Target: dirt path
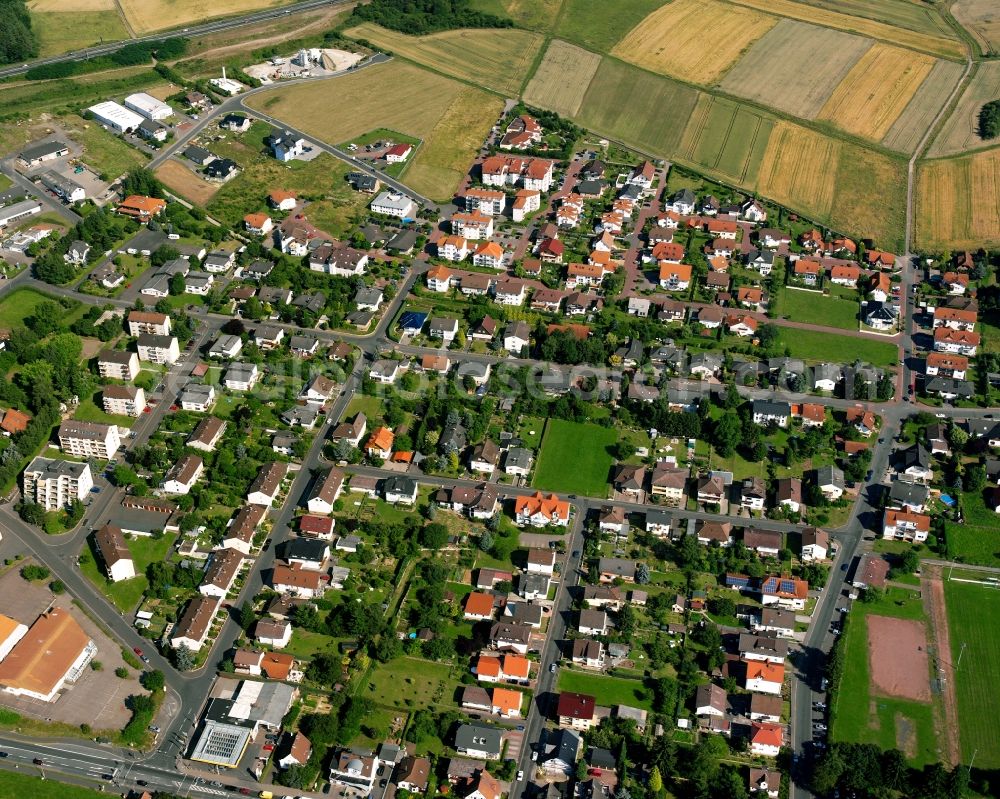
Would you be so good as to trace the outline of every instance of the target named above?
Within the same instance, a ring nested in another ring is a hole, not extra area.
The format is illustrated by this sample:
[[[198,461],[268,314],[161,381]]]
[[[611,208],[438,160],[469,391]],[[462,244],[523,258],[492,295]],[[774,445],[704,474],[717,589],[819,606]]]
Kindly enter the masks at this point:
[[[952,658],[941,570],[940,566],[924,565],[921,584],[932,635],[937,656],[935,661],[942,690],[940,696],[944,719],[937,718],[938,733],[943,745],[943,756],[948,765],[953,766],[960,762],[959,725]],[[940,710],[936,710],[935,716],[940,716]]]

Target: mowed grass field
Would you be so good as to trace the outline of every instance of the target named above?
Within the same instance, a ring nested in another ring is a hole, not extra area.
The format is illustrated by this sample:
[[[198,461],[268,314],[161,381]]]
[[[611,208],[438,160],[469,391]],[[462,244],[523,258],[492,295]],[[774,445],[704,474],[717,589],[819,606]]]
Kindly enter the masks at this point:
[[[851,133],[877,141],[883,139],[935,65],[935,59],[927,55],[876,42],[854,65],[848,74],[837,86],[817,115],[818,119],[828,121]]]
[[[602,61],[602,57],[598,54],[554,38],[549,45],[535,72],[524,91],[524,99],[529,103],[551,109],[564,116],[572,117],[578,114],[588,88]],[[566,75],[574,75],[574,80],[567,80]]]
[[[727,74],[719,85],[725,91],[806,119],[814,118],[839,84],[873,43],[871,39],[788,19],[784,19],[755,43]]]
[[[700,94],[696,108],[684,132],[678,155],[700,169],[752,189],[756,187],[761,165],[775,124],[774,119],[739,103],[709,94]]]
[[[855,331],[858,327],[859,302],[838,297],[821,295],[815,292],[785,288],[781,294],[778,306],[779,315],[794,321],[804,322]]]
[[[379,665],[372,672],[368,686],[360,692],[361,696],[371,699],[379,704],[405,709],[416,709],[439,705],[455,706],[452,691],[459,675],[454,673],[450,666],[410,657],[404,657]]]
[[[890,367],[898,362],[897,349],[893,344],[868,338],[843,336],[837,334],[784,327],[779,327],[779,339],[784,347],[790,349],[790,357],[816,362],[829,361],[832,353],[849,353],[853,357],[875,366]]]
[[[1000,97],[1000,61],[987,61],[976,64],[972,78],[964,90],[957,104],[929,148],[929,156],[936,157],[956,154],[995,143],[981,138],[978,132],[978,117],[981,108],[984,104]]]
[[[348,36],[365,39],[396,54],[413,60],[427,67],[495,90],[516,97],[543,41],[541,34],[515,29],[469,29],[455,30],[423,36],[411,36],[386,29],[374,24],[366,23],[346,30]]]
[[[959,63],[938,59],[909,102],[882,139],[882,144],[891,149],[911,154],[960,79],[964,68]]]
[[[565,669],[561,672],[558,683],[559,690],[594,696],[599,706],[624,705],[652,711],[651,692],[646,689],[640,681]]]
[[[39,305],[46,302],[58,302],[56,298],[31,289],[17,289],[0,300],[0,327],[9,329],[23,325],[26,318],[32,315]]]
[[[985,506],[984,500],[981,494],[965,494],[963,501],[964,519],[962,523],[946,522],[946,534],[951,557],[965,563],[996,567],[1000,566],[1000,528],[998,528],[996,514]],[[981,329],[985,339],[994,328],[984,327]]]
[[[877,744],[882,749],[899,748],[905,752],[910,760],[919,765],[936,761],[938,757],[932,705],[877,695],[871,690],[867,626],[867,615],[875,615],[914,619],[924,619],[920,602],[909,592],[891,588],[883,600],[873,605],[855,604],[844,634],[844,671],[841,683],[832,695],[831,714],[831,738],[836,741]]]
[[[327,142],[333,143],[347,141],[375,128],[384,127],[422,139],[424,143],[403,175],[403,180],[416,191],[435,199],[448,199],[465,174],[488,131],[502,109],[502,101],[497,97],[398,60],[361,70],[335,80],[284,87],[255,95],[249,104]]]
[[[925,248],[976,248],[1000,242],[1000,157],[1000,148],[961,157],[927,161],[918,166],[916,237],[919,246]]]
[[[616,443],[618,436],[616,430],[592,424],[578,423],[557,419],[548,419],[533,483],[539,489],[580,494],[597,497],[605,497],[607,493],[609,474],[613,459],[607,448]]]
[[[556,24],[555,35],[601,53],[607,53],[631,30],[643,19],[663,4],[662,0],[618,0],[611,2],[604,0],[563,0],[562,10]]]
[[[777,17],[715,0],[673,0],[646,17],[613,48],[612,54],[646,69],[696,83],[711,85],[758,39],[770,30],[778,21]],[[712,31],[712,46],[706,46],[705,31]]]
[[[1000,16],[997,12],[996,0],[957,0],[952,7],[952,12],[959,23],[975,37],[984,54],[993,55],[1000,53]]]
[[[264,9],[287,5],[294,0],[215,0],[209,4],[202,0],[120,0],[120,5],[134,31],[139,35],[170,28],[180,27],[192,23]]]
[[[952,663],[956,663],[961,654],[962,662],[955,674],[955,687],[960,725],[959,735],[963,763],[969,763],[975,752],[975,765],[987,769],[1000,768],[1000,737],[996,733],[996,718],[1000,708],[1000,697],[995,689],[1000,679],[1000,626],[996,621],[1000,616],[1000,590],[983,585],[945,579],[944,585]],[[987,576],[980,573],[968,573],[961,576],[979,580]]]
[[[959,59],[964,57],[964,48],[953,34],[946,34],[943,27],[938,34],[919,32],[882,21],[892,19],[883,9],[900,5],[890,0],[848,0],[846,4],[836,0],[814,3],[798,2],[794,0],[730,0],[735,3],[777,15],[834,29],[852,32],[901,46],[945,57]],[[847,13],[838,13],[841,9],[846,11],[858,7],[866,7],[869,15],[853,16]],[[972,3],[980,2],[985,6],[993,0],[967,0]]]
[[[176,160],[171,159],[155,170],[155,174],[167,187],[182,197],[194,203],[204,206],[213,198],[220,188],[221,184],[206,181],[186,166]]]
[[[689,86],[657,76],[610,58],[604,58],[586,92],[577,119],[584,126],[646,152],[669,155],[676,151],[690,116],[698,99],[698,92]]]

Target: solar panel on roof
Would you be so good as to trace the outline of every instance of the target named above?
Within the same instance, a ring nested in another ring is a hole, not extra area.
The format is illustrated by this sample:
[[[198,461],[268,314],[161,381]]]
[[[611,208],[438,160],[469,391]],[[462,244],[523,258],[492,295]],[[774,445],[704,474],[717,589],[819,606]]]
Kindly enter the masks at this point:
[[[780,586],[780,591],[784,593],[795,593],[795,582],[792,580],[786,580],[782,579]]]

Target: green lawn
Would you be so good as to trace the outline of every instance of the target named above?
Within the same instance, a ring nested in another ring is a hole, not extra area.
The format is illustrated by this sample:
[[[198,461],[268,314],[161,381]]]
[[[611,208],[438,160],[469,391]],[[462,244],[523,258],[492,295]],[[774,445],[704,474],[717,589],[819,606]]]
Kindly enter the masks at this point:
[[[566,669],[561,672],[558,684],[559,690],[586,694],[594,696],[599,706],[625,705],[653,711],[651,694],[640,681],[587,673]]]
[[[898,350],[894,344],[858,337],[850,337],[829,333],[783,327],[779,327],[779,340],[789,351],[789,357],[795,357],[814,362],[852,360],[856,358],[875,366],[887,367],[895,365],[898,361]]]
[[[133,417],[109,414],[103,410],[103,403],[100,389],[91,396],[82,398],[73,417],[78,420],[108,424],[113,424],[123,427],[130,427],[136,421]]]
[[[294,627],[291,641],[282,651],[298,658],[311,659],[321,652],[335,652],[337,640],[324,634],[311,632],[298,627]]]
[[[36,307],[44,302],[57,302],[55,297],[30,289],[18,289],[0,300],[0,327],[9,328],[23,325],[24,319],[32,315]]]
[[[41,780],[38,775],[38,769],[32,766],[26,766],[26,773],[0,771],[0,799],[22,799],[29,796],[33,799],[106,799],[108,794],[82,787],[59,782],[51,779]]]
[[[574,493],[602,498],[606,496],[610,469],[614,459],[607,448],[616,443],[619,437],[614,429],[586,423],[578,423],[555,419],[548,419],[538,460],[533,484],[540,489]]]
[[[915,593],[890,587],[883,600],[872,604],[855,603],[844,631],[844,669],[842,683],[832,691],[831,736],[832,740],[861,743],[874,743],[883,749],[898,748],[899,724],[912,730],[911,759],[917,766],[936,761],[940,758],[937,748],[932,705],[875,695],[870,692],[866,617],[870,614],[917,620],[924,618],[922,603]]]
[[[785,288],[782,292],[778,307],[780,315],[791,320],[850,330],[857,330],[859,306],[857,301],[823,295],[819,293]]]
[[[345,420],[353,419],[359,412],[363,412],[368,420],[369,432],[372,428],[372,425],[380,422],[384,412],[383,402],[380,398],[357,394],[352,398],[345,412],[344,417]]]
[[[136,537],[126,541],[132,554],[137,577],[113,583],[107,579],[92,546],[92,538],[88,538],[87,545],[80,555],[80,568],[84,575],[100,589],[119,610],[126,612],[135,609],[149,585],[144,573],[151,562],[165,560],[176,538],[176,534],[166,534],[159,538],[147,537]]]
[[[403,657],[378,666],[372,673],[367,689],[362,690],[361,695],[371,699],[379,704],[408,709],[431,707],[454,707],[454,692],[462,671],[447,665],[410,657]]]
[[[1000,566],[1000,517],[986,508],[981,494],[964,494],[962,504],[965,519],[962,523],[946,522],[946,534],[950,556],[956,561],[989,566]]]
[[[953,664],[961,657],[961,665],[956,669],[955,684],[960,725],[960,743],[963,762],[968,763],[974,752],[978,768],[993,769],[1000,767],[1000,738],[996,733],[996,717],[1000,707],[996,687],[1000,678],[1000,625],[996,622],[1000,615],[1000,591],[983,585],[946,580],[944,584]],[[982,574],[970,575],[973,579],[982,579]]]

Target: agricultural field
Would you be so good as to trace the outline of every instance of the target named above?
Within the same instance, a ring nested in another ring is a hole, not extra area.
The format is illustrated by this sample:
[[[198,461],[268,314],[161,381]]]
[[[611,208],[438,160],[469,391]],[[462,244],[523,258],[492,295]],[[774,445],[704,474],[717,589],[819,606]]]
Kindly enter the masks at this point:
[[[678,156],[706,171],[718,175],[751,189],[755,187],[761,166],[774,126],[774,120],[734,101],[707,94],[701,94],[696,108],[690,119],[679,147]]]
[[[601,53],[610,52],[617,42],[647,16],[662,5],[662,0],[617,0],[611,3],[604,0],[563,0],[563,6],[554,31],[556,35]]]
[[[564,116],[573,117],[578,114],[588,88],[602,61],[600,55],[557,39],[551,41],[533,76],[527,85],[523,95],[526,102],[553,110]],[[574,75],[574,81],[566,80],[566,75]]]
[[[944,587],[952,662],[956,664],[961,656],[961,664],[955,671],[954,682],[960,723],[959,734],[963,762],[968,762],[976,751],[976,764],[986,769],[1000,768],[1000,741],[996,734],[997,697],[996,686],[1000,677],[1000,628],[995,621],[1000,613],[1000,594],[995,587],[944,579]],[[964,577],[980,580],[985,576],[981,573],[968,573]]]
[[[568,669],[564,669],[560,675],[558,683],[559,690],[586,694],[596,697],[598,705],[604,706],[625,705],[649,711],[653,710],[651,693],[637,680],[618,678]]]
[[[607,448],[618,441],[616,430],[592,424],[571,422],[557,419],[548,419],[546,426],[533,482],[534,487],[546,490],[576,493],[589,496],[603,497],[607,494],[609,473],[614,459]]]
[[[346,30],[348,36],[365,39],[396,54],[413,60],[427,67],[495,90],[509,96],[517,96],[543,40],[540,34],[514,29],[469,29],[455,30],[418,37],[395,32],[369,22]]]
[[[843,336],[835,334],[779,326],[779,339],[782,345],[790,351],[790,357],[797,358],[812,362],[821,362],[830,359],[831,353],[850,353],[852,358],[856,358],[878,367],[890,367],[898,363],[897,348],[893,344],[868,338]]]
[[[829,218],[832,226],[836,229],[874,240],[878,246],[900,253],[904,248],[906,188],[906,163],[902,157],[895,158],[878,151],[846,142],[840,145],[840,160],[835,171],[836,188],[833,205]]]
[[[928,152],[931,157],[947,156],[989,145],[990,142],[981,138],[978,133],[978,116],[982,105],[1000,97],[1000,61],[987,61],[976,64],[972,78],[963,92],[957,104],[931,145]]]
[[[719,85],[725,91],[806,119],[814,118],[835,89],[873,43],[870,39],[831,29],[785,19],[752,45],[746,55],[735,64]],[[817,58],[817,53],[824,53],[824,58]]]
[[[557,20],[564,0],[503,0],[503,10],[518,26],[536,30],[549,31]]]
[[[947,39],[955,39],[955,32],[933,6],[906,0],[840,0],[804,0],[808,5],[826,10],[887,24],[897,28],[941,37]]]
[[[952,7],[952,13],[958,21],[964,27],[973,35],[985,55],[994,56],[1000,52],[1000,15],[998,15],[995,0],[957,0]]]
[[[185,25],[228,16],[243,14],[262,9],[273,8],[289,4],[293,0],[221,0],[207,4],[202,0],[119,0],[120,7],[133,31],[139,36],[160,30],[179,28]]]
[[[942,248],[946,249],[975,248],[1000,242],[1000,216],[996,213],[1000,204],[1000,149],[993,149],[958,158],[925,161],[918,167],[916,234],[918,246],[929,249]]]
[[[806,322],[840,329],[857,330],[859,306],[858,302],[834,296],[826,296],[810,291],[803,291],[785,287],[781,294],[778,306],[780,316],[785,317],[793,321]]]
[[[943,107],[961,77],[963,69],[961,65],[951,61],[937,60],[930,72],[882,139],[882,144],[890,149],[911,153],[915,150],[920,140],[932,123],[939,110]]]
[[[837,140],[786,121],[779,121],[775,126],[761,166],[758,184],[761,193],[774,200],[820,218],[826,218],[831,212],[836,184],[836,165],[839,161],[842,144]]]
[[[364,69],[335,80],[284,87],[255,95],[247,104],[285,121],[303,131],[331,143],[346,141],[379,127],[394,129],[424,141],[405,174],[405,182],[415,190],[436,199],[448,198],[466,172],[486,134],[502,109],[502,100],[402,61],[394,61]],[[351,115],[340,112],[344,107],[353,109]]]
[[[817,119],[829,121],[851,133],[877,141],[883,138],[906,107],[934,66],[935,60],[930,56],[876,42],[854,65],[848,74],[837,86],[817,115]]]
[[[964,58],[964,47],[947,28],[939,29],[935,26],[936,33],[920,32],[897,25],[890,12],[885,12],[883,8],[892,5],[909,5],[916,7],[915,3],[895,3],[891,0],[848,0],[847,4],[836,0],[822,0],[809,4],[795,0],[730,0],[738,4],[781,16],[830,28],[854,33],[907,48],[954,59]],[[866,8],[873,19],[864,15],[853,16],[838,11],[848,11],[860,6]],[[969,0],[973,3],[989,4],[992,0]]]
[[[612,54],[640,67],[695,83],[713,85],[744,52],[751,45],[770,30],[778,21],[776,17],[716,0],[675,0],[658,9],[644,19],[613,48]],[[706,46],[705,30],[712,31],[713,46]]]
[[[604,58],[588,88],[577,119],[581,124],[603,135],[618,139],[625,144],[646,152],[667,156],[676,151],[688,120],[698,99],[697,91],[685,85],[649,73],[609,58]]]
[[[35,0],[31,7],[31,20],[39,42],[39,56],[44,57],[79,49],[105,41],[123,40],[130,37],[113,0]]]
[[[182,197],[198,205],[204,206],[215,196],[221,185],[204,180],[191,169],[176,160],[171,159],[158,168],[155,172],[156,176],[170,189]]]

